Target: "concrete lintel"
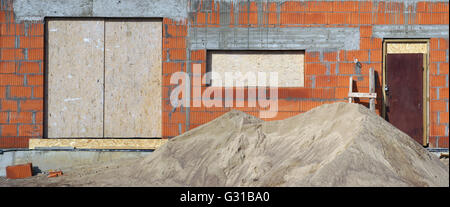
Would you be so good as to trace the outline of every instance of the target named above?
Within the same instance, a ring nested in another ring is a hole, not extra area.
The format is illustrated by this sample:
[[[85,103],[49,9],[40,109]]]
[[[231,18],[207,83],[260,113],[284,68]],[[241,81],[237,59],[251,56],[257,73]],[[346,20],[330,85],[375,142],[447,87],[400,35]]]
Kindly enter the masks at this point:
[[[46,17],[50,16],[51,17],[168,17],[177,20],[182,20],[187,18],[188,1],[184,0],[114,0],[72,0],[68,1],[58,0],[14,0],[13,6],[17,21],[42,21]]]
[[[449,34],[449,29],[448,25],[380,25],[376,26],[373,26],[373,36],[377,38],[448,38]]]

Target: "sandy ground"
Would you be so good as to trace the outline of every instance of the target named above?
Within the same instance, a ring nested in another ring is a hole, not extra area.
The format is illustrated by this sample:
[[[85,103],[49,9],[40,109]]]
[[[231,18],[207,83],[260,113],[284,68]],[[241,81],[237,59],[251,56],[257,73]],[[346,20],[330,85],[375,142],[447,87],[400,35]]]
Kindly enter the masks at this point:
[[[13,180],[0,178],[0,186],[449,186],[449,173],[448,160],[440,161],[438,157],[430,153],[412,139],[372,112],[362,105],[345,103],[335,103],[323,105],[303,114],[280,121],[265,122],[239,111],[232,111],[208,123],[174,138],[143,160],[124,160],[113,163],[108,163],[98,166],[80,166],[66,172],[62,177],[48,178],[44,175],[38,175],[27,179]]]

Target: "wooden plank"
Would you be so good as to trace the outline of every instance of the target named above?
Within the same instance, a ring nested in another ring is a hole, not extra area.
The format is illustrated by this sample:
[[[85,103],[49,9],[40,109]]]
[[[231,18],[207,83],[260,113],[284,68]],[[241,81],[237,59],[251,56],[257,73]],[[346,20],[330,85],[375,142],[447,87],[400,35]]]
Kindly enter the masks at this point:
[[[29,149],[41,148],[60,147],[73,147],[76,149],[157,149],[168,141],[168,139],[29,139]]]
[[[161,100],[162,70],[162,23],[158,21],[105,21],[105,42],[106,46],[105,57],[105,118],[104,129],[105,137],[161,137]]]
[[[351,97],[366,98],[376,98],[377,94],[375,93],[349,93],[349,95],[347,96]]]
[[[103,137],[103,101],[104,43],[104,25],[103,21],[87,20],[54,20],[48,22],[48,86],[47,97],[48,111],[47,115],[48,121],[48,138],[95,137]]]
[[[349,79],[349,93],[350,95],[353,91],[353,87],[352,89],[353,84],[352,75]],[[349,96],[349,103],[352,103],[352,98],[353,97]]]
[[[369,92],[371,93],[375,93],[375,79],[374,70],[375,69],[371,68],[369,70]],[[369,106],[370,110],[374,112],[375,110],[375,99],[373,98],[372,97],[369,101]]]

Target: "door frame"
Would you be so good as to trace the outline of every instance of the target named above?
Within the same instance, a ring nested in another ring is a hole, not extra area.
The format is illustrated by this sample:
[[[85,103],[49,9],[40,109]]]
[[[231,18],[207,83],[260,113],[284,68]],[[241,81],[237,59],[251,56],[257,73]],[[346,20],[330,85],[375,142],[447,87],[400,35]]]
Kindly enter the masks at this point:
[[[387,44],[392,43],[404,43],[402,44],[411,43],[421,43],[426,44],[426,52],[423,58],[423,93],[422,98],[423,102],[423,140],[422,144],[424,147],[428,147],[429,141],[429,104],[430,100],[429,93],[429,54],[430,48],[429,50],[429,45],[430,39],[383,39],[382,74],[382,94],[383,98],[382,103],[382,116],[385,120],[386,116],[386,95],[384,90],[386,83],[386,68],[387,48]]]

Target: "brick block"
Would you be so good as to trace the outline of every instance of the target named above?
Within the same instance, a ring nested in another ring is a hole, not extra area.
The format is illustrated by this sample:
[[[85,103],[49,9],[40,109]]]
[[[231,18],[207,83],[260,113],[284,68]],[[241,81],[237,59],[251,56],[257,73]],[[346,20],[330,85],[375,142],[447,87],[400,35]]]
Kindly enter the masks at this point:
[[[31,24],[28,29],[28,32],[29,36],[43,36],[44,34],[44,24],[40,23],[35,23],[37,24]]]
[[[15,48],[15,36],[0,36],[0,42],[1,48]]]
[[[449,122],[449,112],[440,112],[439,114],[440,124],[448,124]]]
[[[44,92],[44,88],[43,86],[39,86],[37,87],[33,87],[33,97],[36,98],[43,98]]]
[[[0,74],[0,86],[13,85],[13,86],[22,85],[24,84],[24,77],[23,75],[7,74]]]
[[[439,99],[449,99],[449,89],[448,87],[446,88],[439,88]]]
[[[445,50],[431,50],[430,55],[430,61],[433,62],[445,62],[446,58],[446,54]]]
[[[324,64],[316,63],[306,63],[305,66],[305,75],[325,75],[327,70],[326,66]]]
[[[0,62],[0,73],[15,73],[16,71],[16,63],[14,62]]]
[[[27,85],[37,85],[42,86],[44,83],[44,76],[42,75],[28,75],[26,79],[27,79]]]
[[[449,148],[449,137],[447,136],[443,137],[439,137],[438,143],[438,147],[441,148]]]
[[[44,50],[42,49],[28,49],[28,60],[43,60],[44,54]]]
[[[5,137],[8,136],[17,136],[17,125],[10,124],[8,125],[0,125],[1,129],[2,129],[1,132],[1,136]]]
[[[40,73],[40,63],[36,62],[21,62],[18,69],[18,73]]]
[[[19,128],[19,136],[37,137],[42,137],[43,130],[42,129],[42,125],[20,125]]]
[[[11,86],[10,89],[10,97],[13,98],[31,98],[32,88],[31,87],[17,86]]]
[[[194,61],[206,61],[206,50],[193,50],[195,51],[191,51],[191,60]]]
[[[1,100],[1,111],[17,111],[18,107],[18,102],[15,100]]]
[[[20,110],[23,111],[42,111],[44,106],[43,105],[43,100],[21,100],[20,103]]]
[[[23,49],[1,49],[1,60],[23,60],[24,58],[24,56]]]
[[[337,52],[324,52],[324,61],[330,62],[334,62],[337,61]]]
[[[31,124],[33,120],[33,117],[32,112],[10,112],[10,123],[15,124],[20,124],[27,123]]]
[[[26,163],[28,164],[10,166],[6,167],[6,177],[9,179],[21,179],[29,177],[33,176],[32,175],[32,163]]]

